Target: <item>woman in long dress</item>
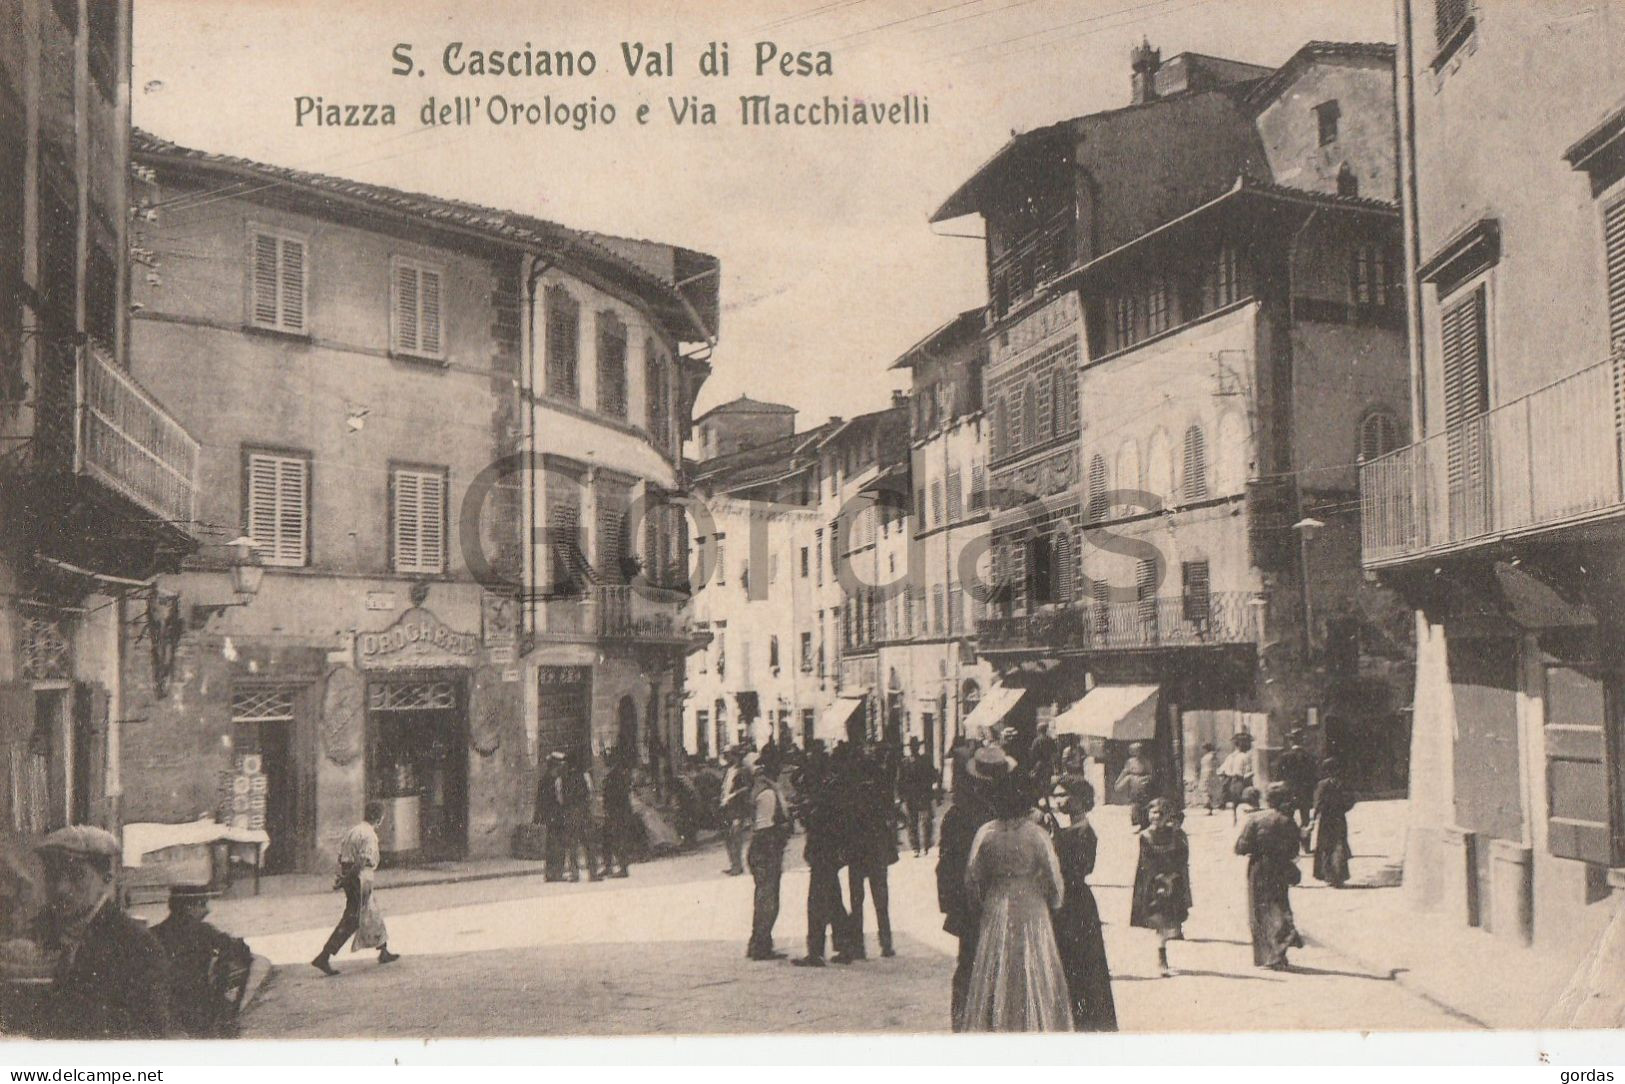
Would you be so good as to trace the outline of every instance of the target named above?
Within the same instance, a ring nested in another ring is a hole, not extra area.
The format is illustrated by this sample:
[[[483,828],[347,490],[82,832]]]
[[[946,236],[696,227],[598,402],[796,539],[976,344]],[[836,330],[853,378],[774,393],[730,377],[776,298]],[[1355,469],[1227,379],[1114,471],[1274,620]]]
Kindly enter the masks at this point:
[[[1054,842],[1063,880],[1063,904],[1054,916],[1054,928],[1069,994],[1073,1029],[1079,1031],[1117,1031],[1117,1022],[1098,905],[1087,880],[1095,865],[1098,840],[1086,816],[1094,804],[1092,788],[1081,780],[1070,790],[1063,807],[1072,822],[1056,834]]]
[[[1288,970],[1287,950],[1304,944],[1296,930],[1289,898],[1289,889],[1302,878],[1296,863],[1301,841],[1298,826],[1285,811],[1294,798],[1285,783],[1269,784],[1265,797],[1269,808],[1250,816],[1235,844],[1235,853],[1249,857],[1248,876],[1249,919],[1255,965],[1274,970]]]
[[[1350,853],[1347,814],[1354,802],[1339,776],[1339,766],[1334,758],[1326,758],[1321,765],[1321,779],[1315,790],[1313,808],[1315,835],[1313,874],[1315,878],[1335,888],[1340,888],[1350,879],[1349,865]]]
[[[1157,936],[1159,972],[1165,977],[1173,975],[1167,956],[1167,941],[1183,939],[1182,926],[1192,906],[1189,869],[1189,845],[1187,836],[1177,823],[1177,811],[1170,801],[1158,797],[1148,807],[1150,825],[1139,837],[1139,854],[1132,895],[1130,926],[1154,930]]]
[[[1028,817],[1031,807],[1028,792],[1014,776],[1014,762],[1006,757],[1002,771],[973,762],[971,769],[988,783],[996,818],[979,829],[971,847],[966,870],[967,900],[980,914],[977,951],[965,1004],[964,1031],[1070,1031],[1071,1019],[1067,987],[1050,914],[1063,903],[1063,884],[1056,853],[1046,833]]]

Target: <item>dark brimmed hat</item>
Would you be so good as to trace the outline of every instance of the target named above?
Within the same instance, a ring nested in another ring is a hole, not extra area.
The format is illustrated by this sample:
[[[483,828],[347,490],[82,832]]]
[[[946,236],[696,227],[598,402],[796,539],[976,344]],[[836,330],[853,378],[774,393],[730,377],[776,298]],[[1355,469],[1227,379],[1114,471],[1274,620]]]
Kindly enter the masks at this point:
[[[967,770],[971,776],[981,780],[990,782],[1005,778],[1012,774],[1016,766],[1016,761],[1001,750],[992,746],[985,746],[976,750],[967,763]]]

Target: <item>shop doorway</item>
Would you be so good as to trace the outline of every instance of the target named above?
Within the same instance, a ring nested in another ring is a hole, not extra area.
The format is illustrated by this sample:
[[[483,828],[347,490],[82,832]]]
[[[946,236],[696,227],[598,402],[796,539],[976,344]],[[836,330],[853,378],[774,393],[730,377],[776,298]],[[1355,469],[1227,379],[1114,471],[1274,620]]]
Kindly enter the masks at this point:
[[[271,839],[264,856],[264,869],[275,874],[296,869],[300,845],[297,820],[298,790],[293,737],[296,731],[296,708],[301,688],[283,685],[234,689],[232,695],[233,746],[234,750],[232,793],[223,799],[232,803],[230,823],[265,831]]]
[[[396,863],[451,861],[463,858],[467,852],[468,790],[468,745],[465,691],[461,681],[449,678],[392,679],[373,679],[368,686],[368,745],[367,797],[385,803],[386,820],[380,831],[381,848]]]

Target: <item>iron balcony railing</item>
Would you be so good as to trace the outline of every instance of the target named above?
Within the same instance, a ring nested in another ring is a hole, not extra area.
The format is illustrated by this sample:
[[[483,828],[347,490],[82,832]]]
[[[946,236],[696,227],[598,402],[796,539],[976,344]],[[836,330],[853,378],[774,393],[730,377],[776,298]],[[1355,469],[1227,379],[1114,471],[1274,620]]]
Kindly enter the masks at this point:
[[[598,585],[582,589],[581,594],[541,599],[537,605],[537,630],[540,635],[554,638],[662,642],[686,641],[687,633],[682,611],[689,598],[684,592],[642,585]]]
[[[1625,354],[1621,354],[1361,466],[1362,539],[1363,561],[1368,567],[1392,564],[1449,551],[1507,536],[1548,530],[1583,521],[1625,513]]]
[[[110,350],[92,340],[77,349],[65,343],[54,343],[43,352],[36,427],[37,463],[46,474],[79,474],[93,479],[156,518],[187,531],[195,520],[200,449],[197,440],[150,394],[117,365]]]
[[[1060,606],[1025,615],[984,617],[977,625],[980,651],[1120,651],[1253,643],[1258,642],[1258,596],[1250,592],[1227,592],[1204,595],[1162,596],[1135,601]]]

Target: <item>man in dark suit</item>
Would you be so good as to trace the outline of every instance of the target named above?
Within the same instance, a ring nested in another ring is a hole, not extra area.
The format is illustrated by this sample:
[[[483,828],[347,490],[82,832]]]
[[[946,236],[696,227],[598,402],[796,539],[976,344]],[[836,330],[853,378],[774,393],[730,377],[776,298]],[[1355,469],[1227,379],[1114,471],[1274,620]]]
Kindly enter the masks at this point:
[[[1277,775],[1287,788],[1287,815],[1297,817],[1303,826],[1307,828],[1312,812],[1313,796],[1318,780],[1317,766],[1313,758],[1303,746],[1306,736],[1303,730],[1295,729],[1288,735],[1288,746],[1279,756],[1277,763]]]
[[[38,931],[42,947],[58,954],[55,980],[40,1007],[33,1031],[41,1038],[80,1040],[95,1039],[149,1040],[167,1038],[172,1031],[170,969],[164,950],[152,933],[117,907],[112,889],[121,851],[116,837],[101,828],[79,825],[52,831],[37,848],[44,865],[48,903]]]
[[[796,814],[807,830],[804,855],[810,870],[807,907],[808,927],[806,955],[791,962],[798,967],[824,967],[826,931],[831,935],[835,951],[829,962],[844,964],[852,962],[851,921],[843,903],[839,872],[847,853],[848,826],[846,783],[847,759],[842,755],[806,771],[797,787],[800,804]]]
[[[936,773],[930,759],[922,755],[920,739],[910,739],[909,753],[900,771],[899,788],[907,819],[908,838],[915,856],[930,852],[933,842]]]
[[[1004,767],[1007,758],[999,748],[989,746],[970,752],[956,769],[953,800],[940,825],[939,860],[936,872],[939,908],[945,916],[943,929],[959,939],[959,948],[952,983],[952,1026],[955,1031],[961,1030],[963,1010],[977,951],[979,919],[966,894],[965,877],[971,846],[979,829],[995,817],[980,790],[976,768],[979,761]]]
[[[172,886],[169,896],[169,916],[151,931],[169,956],[172,981],[172,1009],[177,1025],[188,1037],[217,1038],[235,1037],[238,1032],[238,1014],[270,969],[269,961],[254,955],[244,940],[230,936],[206,921],[212,894],[206,886]]]

